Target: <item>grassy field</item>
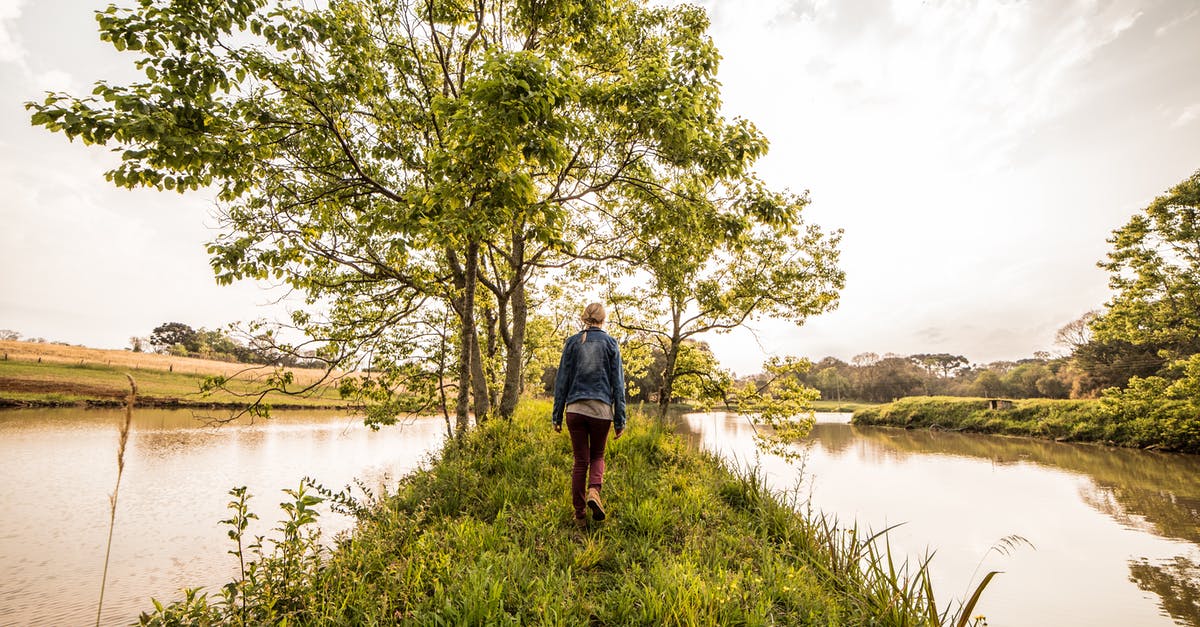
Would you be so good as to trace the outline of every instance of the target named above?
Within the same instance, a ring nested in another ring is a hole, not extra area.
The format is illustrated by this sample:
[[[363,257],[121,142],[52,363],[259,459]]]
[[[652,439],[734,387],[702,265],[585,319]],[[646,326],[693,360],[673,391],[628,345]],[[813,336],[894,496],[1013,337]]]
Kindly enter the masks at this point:
[[[855,401],[843,401],[820,399],[813,402],[814,409],[819,412],[838,412],[843,413],[854,412],[863,409],[880,405],[877,403]]]
[[[871,535],[797,508],[795,500],[768,492],[757,473],[732,471],[716,457],[688,448],[682,439],[641,415],[634,415],[623,439],[610,442],[604,493],[610,516],[580,532],[572,523],[568,483],[571,461],[568,437],[553,432],[545,420],[550,408],[547,401],[524,401],[512,423],[494,419],[472,433],[459,445],[449,444],[432,464],[402,480],[396,494],[360,508],[358,529],[330,552],[305,535],[321,489],[294,492],[279,526],[289,538],[265,557],[250,550],[245,575],[205,597],[198,592],[143,616],[143,624],[444,625],[953,625],[952,612],[938,609],[922,565],[902,568]],[[230,531],[258,504],[234,495]]]
[[[0,342],[0,406],[44,406],[81,404],[103,406],[120,404],[130,389],[125,374],[131,374],[139,386],[139,404],[166,406],[207,406],[245,403],[254,391],[256,382],[272,372],[271,368],[243,364],[152,354],[24,342]],[[329,388],[310,398],[273,393],[263,399],[274,407],[342,407],[346,404],[339,398],[335,389]],[[242,373],[228,386],[230,390],[201,394],[201,385],[206,377],[217,375],[230,377]],[[321,371],[296,369],[297,388],[318,379]]]
[[[1034,437],[1062,441],[1091,442],[1114,446],[1149,448],[1200,454],[1200,418],[1193,414],[1181,418],[1168,412],[1170,405],[1164,401],[1156,405],[1133,408],[1105,400],[1016,399],[1010,407],[990,409],[988,399],[952,397],[907,397],[888,404],[856,410],[852,420],[854,424],[937,429]]]

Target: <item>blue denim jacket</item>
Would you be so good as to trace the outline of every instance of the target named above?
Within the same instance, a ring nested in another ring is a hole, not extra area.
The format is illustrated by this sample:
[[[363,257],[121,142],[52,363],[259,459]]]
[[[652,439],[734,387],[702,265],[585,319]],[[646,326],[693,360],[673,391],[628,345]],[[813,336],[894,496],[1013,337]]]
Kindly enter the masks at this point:
[[[586,330],[568,338],[564,345],[555,383],[555,398],[552,416],[553,423],[557,426],[562,424],[566,405],[579,400],[590,399],[602,401],[613,405],[614,427],[618,431],[624,429],[626,421],[625,392],[622,362],[618,342],[598,327],[588,327]]]

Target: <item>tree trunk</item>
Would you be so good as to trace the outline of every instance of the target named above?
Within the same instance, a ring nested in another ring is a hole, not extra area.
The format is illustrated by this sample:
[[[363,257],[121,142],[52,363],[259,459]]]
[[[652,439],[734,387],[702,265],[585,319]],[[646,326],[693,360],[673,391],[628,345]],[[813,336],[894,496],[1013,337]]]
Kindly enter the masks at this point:
[[[660,421],[665,421],[669,404],[673,393],[673,386],[675,379],[675,368],[682,339],[680,325],[681,310],[676,303],[672,302],[672,334],[670,340],[670,344],[665,356],[666,362],[663,373],[663,384],[659,400],[660,409],[659,414]]]
[[[523,371],[523,351],[528,313],[525,284],[523,280],[519,280],[510,299],[512,310],[512,329],[507,344],[504,388],[500,403],[500,415],[506,419],[512,418],[520,396]]]
[[[497,311],[489,306],[483,310],[486,323],[485,329],[487,340],[486,347],[487,363],[492,367],[484,369],[486,376],[486,387],[490,408],[497,407],[500,388],[498,376],[495,365],[499,344],[497,340]],[[498,304],[498,308],[504,304]]]
[[[488,381],[484,369],[478,334],[477,330],[471,334],[471,362],[470,366],[472,395],[474,400],[474,411],[477,423],[482,423],[486,420],[490,411],[490,402]]]
[[[465,264],[462,273],[460,307],[461,328],[460,335],[460,351],[458,369],[458,392],[456,410],[456,428],[458,438],[464,436],[469,427],[470,393],[473,349],[477,348],[474,315],[475,304],[474,299],[477,277],[479,253],[479,243],[473,240],[468,243]],[[457,265],[452,251],[450,254],[452,265]]]
[[[665,357],[666,361],[663,373],[663,382],[659,397],[659,416],[660,420],[665,420],[673,391],[673,385],[675,381],[675,375],[674,371],[676,366],[679,349],[680,341],[672,337],[671,345]]]

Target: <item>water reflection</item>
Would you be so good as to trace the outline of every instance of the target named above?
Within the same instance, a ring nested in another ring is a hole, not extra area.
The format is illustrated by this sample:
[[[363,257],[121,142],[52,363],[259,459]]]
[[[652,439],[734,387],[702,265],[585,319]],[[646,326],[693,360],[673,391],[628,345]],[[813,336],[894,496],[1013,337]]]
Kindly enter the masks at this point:
[[[1006,571],[990,587],[981,608],[992,625],[1200,625],[1200,572],[1200,461],[1198,457],[956,433],[858,427],[845,424],[845,417],[824,415],[805,444],[805,491],[819,510],[878,529],[894,523],[905,523],[893,535],[893,543],[910,555],[920,555],[926,547],[936,549],[935,582],[942,584],[943,596],[956,594],[977,569]],[[751,440],[752,432],[744,420],[725,414],[690,414],[681,419],[682,428],[694,444],[760,466],[774,486],[786,489],[796,484],[796,470],[779,459],[757,456]],[[1010,534],[1025,536],[1038,548],[1004,556],[988,550],[997,540]]]
[[[1144,559],[1130,563],[1131,577],[1141,589],[1152,592],[1162,599],[1163,609],[1181,625],[1196,625],[1200,612],[1200,588],[1197,584],[1200,580],[1200,563],[1178,555],[1175,559],[1156,564]]]
[[[260,516],[248,533],[269,535],[280,516],[281,489],[295,488],[306,475],[336,490],[358,477],[373,485],[387,484],[416,466],[442,441],[445,426],[440,419],[425,419],[371,433],[358,417],[328,412],[279,412],[268,421],[243,421],[218,428],[206,427],[205,415],[179,410],[138,410],[135,414],[122,483],[105,601],[104,624],[128,624],[149,606],[149,597],[176,599],[182,586],[218,585],[229,580],[235,568],[218,521],[227,516],[228,488],[248,485],[252,510]],[[93,623],[108,522],[108,498],[116,473],[115,455],[120,411],[47,409],[4,411],[0,415],[0,553],[0,625],[53,624]],[[349,528],[353,520],[326,512],[321,524],[329,534]]]
[[[1182,455],[1042,441],[1023,438],[1007,438],[932,431],[849,427],[854,436],[840,435],[836,437],[859,437],[881,444],[880,449],[902,454],[960,455],[987,459],[997,465],[1032,463],[1086,475],[1092,480],[1081,496],[1099,510],[1126,525],[1168,537],[1200,544],[1200,456]],[[848,431],[843,426],[817,425],[826,436],[832,431]],[[818,445],[825,446],[825,438],[818,434]]]

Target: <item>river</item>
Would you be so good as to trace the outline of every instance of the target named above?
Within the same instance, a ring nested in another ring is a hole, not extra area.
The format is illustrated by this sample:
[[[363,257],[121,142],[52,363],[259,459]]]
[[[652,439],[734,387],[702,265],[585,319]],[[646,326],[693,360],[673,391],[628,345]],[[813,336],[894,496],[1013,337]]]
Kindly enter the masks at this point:
[[[282,489],[296,489],[305,475],[336,491],[358,478],[375,489],[416,468],[444,439],[445,427],[442,419],[422,419],[372,432],[360,418],[329,412],[279,411],[270,420],[246,421],[217,427],[205,426],[211,416],[180,410],[136,410],[120,489],[104,605],[103,625],[135,624],[139,613],[152,608],[150,597],[166,601],[181,598],[182,587],[209,586],[212,591],[233,578],[237,563],[225,552],[232,546],[219,522],[228,517],[229,488],[245,485],[252,496],[249,508],[261,518],[252,522],[247,535],[269,535],[282,516],[277,504],[287,499]],[[60,409],[0,411],[0,625],[94,625],[109,521],[109,497],[116,479],[118,428],[123,411]],[[352,519],[325,511],[319,522],[328,537],[352,526]]]
[[[691,441],[746,466],[758,466],[775,490],[797,490],[821,512],[877,530],[899,524],[889,535],[893,549],[916,560],[932,549],[935,592],[963,599],[967,583],[993,570],[1004,571],[992,580],[975,612],[986,615],[989,626],[1117,626],[1200,625],[1200,457],[982,435],[851,426],[847,414],[820,414],[812,436],[800,447],[805,453],[801,464],[755,455],[752,428],[743,417],[722,413],[684,415],[682,422]]]
[[[819,510],[874,530],[900,523],[889,535],[895,552],[917,557],[934,548],[933,572],[943,601],[964,595],[967,580],[1000,569],[977,609],[993,627],[1043,625],[1200,625],[1200,458],[1021,439],[850,426],[846,414],[822,414],[811,438],[803,444],[804,468],[754,452],[751,426],[735,415],[710,413],[683,415],[682,430],[693,443],[759,468],[776,489],[796,489]],[[120,490],[103,624],[132,624],[153,598],[176,599],[184,586],[218,586],[233,577],[235,565],[222,527],[229,488],[247,484],[258,521],[251,534],[268,534],[280,516],[277,504],[307,475],[335,490],[360,477],[370,486],[388,485],[420,464],[444,439],[442,419],[422,419],[372,433],[358,418],[324,412],[280,412],[270,420],[211,428],[189,411],[138,410]],[[57,409],[4,411],[0,421],[0,626],[93,624],[108,525],[108,496],[115,481],[118,411]],[[321,523],[328,536],[349,528],[352,520],[326,512]],[[1001,547],[1002,538],[1022,537]],[[610,504],[618,518],[621,504]]]

